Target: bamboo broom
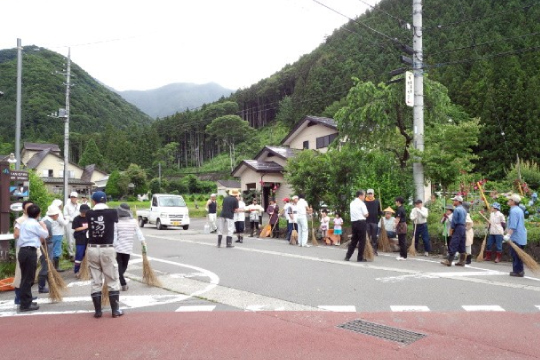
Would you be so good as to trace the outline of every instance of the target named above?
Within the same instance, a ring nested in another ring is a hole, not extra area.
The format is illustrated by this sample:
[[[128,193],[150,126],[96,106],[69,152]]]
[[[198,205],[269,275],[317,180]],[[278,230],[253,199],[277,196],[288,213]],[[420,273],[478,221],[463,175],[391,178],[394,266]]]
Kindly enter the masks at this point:
[[[374,252],[373,247],[370,240],[366,232],[366,240],[364,249],[363,258],[369,261],[373,261],[374,259]]]
[[[511,240],[507,241],[507,242],[512,248],[527,268],[529,268],[532,272],[536,274],[540,274],[540,266],[532,257],[519,247]]]
[[[89,267],[88,260],[87,251],[85,251],[85,254],[81,263],[79,272],[80,276],[80,279],[85,281],[90,280]]]
[[[314,247],[319,245],[317,240],[316,237],[314,225],[313,216],[312,214],[311,219],[311,241]]]
[[[488,223],[489,224],[484,238],[481,244],[480,252],[476,260],[478,262],[483,262],[484,260],[484,253],[486,245],[486,242],[489,230],[490,225],[490,221],[480,212],[479,213]]]
[[[102,291],[102,300],[101,302],[102,306],[107,306],[110,304],[109,297],[109,291],[107,282],[104,278],[103,282]]]
[[[416,220],[414,223],[414,227],[412,239],[411,244],[408,249],[408,255],[411,256],[415,257],[416,255],[415,240],[415,236],[417,227]]]
[[[48,270],[47,273],[47,277],[49,288],[49,299],[53,302],[59,302],[63,300],[62,292],[66,287],[65,283],[54,267],[54,266],[48,255],[47,246],[42,245],[41,248],[43,254],[46,258]]]
[[[387,233],[387,232],[384,226],[384,221],[382,217],[381,220],[380,226],[381,232],[379,237],[379,241],[380,249],[384,252],[391,252],[391,248],[389,239]],[[383,212],[382,207],[382,201],[381,192],[379,188],[379,200],[380,208],[381,212]]]
[[[294,228],[295,223],[293,223],[293,230],[291,232],[290,245],[295,245],[299,244],[297,243],[298,237],[298,233],[295,227]]]
[[[162,287],[161,283],[155,274],[150,264],[149,260],[147,256],[147,249],[145,245],[143,245],[142,253],[143,263],[143,281],[146,285],[153,286]]]

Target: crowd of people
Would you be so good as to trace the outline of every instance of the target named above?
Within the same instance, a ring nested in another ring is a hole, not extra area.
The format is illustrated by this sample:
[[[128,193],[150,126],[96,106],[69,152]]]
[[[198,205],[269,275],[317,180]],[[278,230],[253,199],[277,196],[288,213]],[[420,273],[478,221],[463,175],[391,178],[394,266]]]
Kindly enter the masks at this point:
[[[84,195],[80,201],[77,192],[70,193],[68,204],[63,208],[61,200],[55,199],[49,206],[43,215],[39,206],[30,201],[23,202],[23,215],[15,220],[14,229],[14,237],[16,241],[16,266],[14,283],[15,291],[15,304],[19,305],[19,311],[24,312],[38,310],[39,306],[35,303],[31,288],[34,282],[38,259],[41,267],[38,276],[38,293],[49,293],[47,286],[49,268],[48,263],[52,263],[58,273],[65,271],[60,266],[64,245],[73,263],[73,271],[76,278],[80,278],[81,266],[84,258],[87,257],[91,283],[91,296],[95,310],[94,317],[101,318],[102,286],[107,286],[109,301],[113,318],[123,315],[119,302],[119,292],[129,290],[124,275],[127,268],[135,239],[140,240],[144,253],[146,249],[145,239],[127,203],[122,203],[118,209],[111,209],[106,205],[107,197],[103,191],[97,191],[91,196],[92,207]]]
[[[397,238],[399,249],[398,261],[407,260],[409,247],[407,243],[408,223],[411,222],[415,252],[419,251],[421,238],[424,257],[429,255],[432,251],[428,225],[429,211],[421,199],[415,200],[412,210],[407,215],[404,197],[395,197],[395,210],[390,206],[383,210],[380,201],[376,199],[373,188],[366,191],[359,190],[350,205],[350,218],[352,233],[345,257],[345,261],[349,261],[357,249],[357,262],[365,262],[364,253],[366,241],[370,241],[375,254],[378,255],[378,246],[383,227],[389,239]],[[274,199],[270,199],[266,212],[254,197],[251,204],[246,206],[239,191],[233,189],[223,202],[223,208],[220,215],[221,225],[216,227],[218,235],[218,248],[224,233],[227,237],[227,247],[233,247],[230,240],[235,232],[238,237],[237,243],[242,243],[246,213],[249,213],[251,237],[257,236],[262,214],[268,213],[272,237],[279,237],[279,216],[284,217],[287,224],[285,239],[290,242],[294,231],[298,233],[298,247],[308,247],[308,217],[313,215],[313,210],[302,194],[284,198],[281,211]],[[448,249],[446,257],[441,263],[446,266],[464,266],[472,262],[472,246],[474,237],[473,222],[469,211],[470,203],[464,202],[462,196],[456,195],[452,199],[452,205],[446,206],[441,222]],[[490,216],[486,220],[488,227],[487,245],[484,260],[497,262],[501,262],[503,242],[511,241],[521,248],[527,244],[527,232],[525,228],[523,211],[519,206],[522,198],[515,194],[507,198],[510,211],[507,227],[504,215],[500,212],[501,206],[495,201],[490,208]],[[338,212],[331,219],[327,210],[323,209],[319,216],[321,238],[328,244],[341,245],[343,220]],[[509,276],[524,277],[523,262],[512,248],[513,270]],[[214,193],[208,203],[214,202],[216,207],[206,206],[211,220],[210,211],[218,212]],[[225,219],[229,219],[233,225],[226,224]]]

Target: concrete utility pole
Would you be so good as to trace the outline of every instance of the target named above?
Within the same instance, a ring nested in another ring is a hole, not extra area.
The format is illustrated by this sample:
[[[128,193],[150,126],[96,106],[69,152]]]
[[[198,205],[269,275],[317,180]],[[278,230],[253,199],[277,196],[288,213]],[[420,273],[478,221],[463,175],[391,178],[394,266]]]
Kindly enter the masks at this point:
[[[22,96],[21,97],[22,89],[22,50],[21,39],[17,38],[17,79],[16,84],[17,88],[16,92],[16,122],[15,145],[15,160],[16,158],[15,169],[20,171],[21,157],[20,148],[21,130],[21,118]]]
[[[423,82],[423,56],[422,33],[422,0],[413,0],[413,48],[414,52],[413,59],[414,87],[414,106],[413,110],[414,118],[413,124],[414,132],[414,146],[417,151],[424,152],[424,105]],[[415,159],[413,166],[413,174],[416,198],[425,201],[424,196],[424,172],[422,163]]]
[[[69,162],[69,130],[70,108],[70,90],[71,84],[70,80],[71,72],[70,48],[68,48],[66,80],[65,87],[66,85],[66,101],[65,116],[64,120],[65,122],[64,145],[64,207],[67,203],[69,198],[68,185],[69,173],[68,168]]]

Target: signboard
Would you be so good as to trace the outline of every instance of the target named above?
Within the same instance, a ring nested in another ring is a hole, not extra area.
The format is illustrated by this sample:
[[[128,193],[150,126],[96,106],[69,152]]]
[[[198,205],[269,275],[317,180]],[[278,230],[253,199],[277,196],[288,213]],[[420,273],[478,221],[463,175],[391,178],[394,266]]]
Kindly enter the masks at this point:
[[[27,181],[29,180],[29,176],[27,171],[13,170],[12,169],[10,173],[11,181]]]
[[[408,71],[405,74],[405,80],[406,84],[405,89],[405,101],[407,106],[413,107],[414,105],[414,75],[412,72]]]

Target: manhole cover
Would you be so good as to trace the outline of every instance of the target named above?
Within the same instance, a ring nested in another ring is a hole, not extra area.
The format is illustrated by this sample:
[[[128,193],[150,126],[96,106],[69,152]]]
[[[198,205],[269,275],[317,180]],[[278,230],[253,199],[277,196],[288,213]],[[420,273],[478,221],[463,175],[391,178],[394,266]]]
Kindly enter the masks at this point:
[[[410,331],[378,324],[360,320],[356,320],[336,326],[337,327],[355,332],[380,338],[408,345],[427,336],[427,335]]]

